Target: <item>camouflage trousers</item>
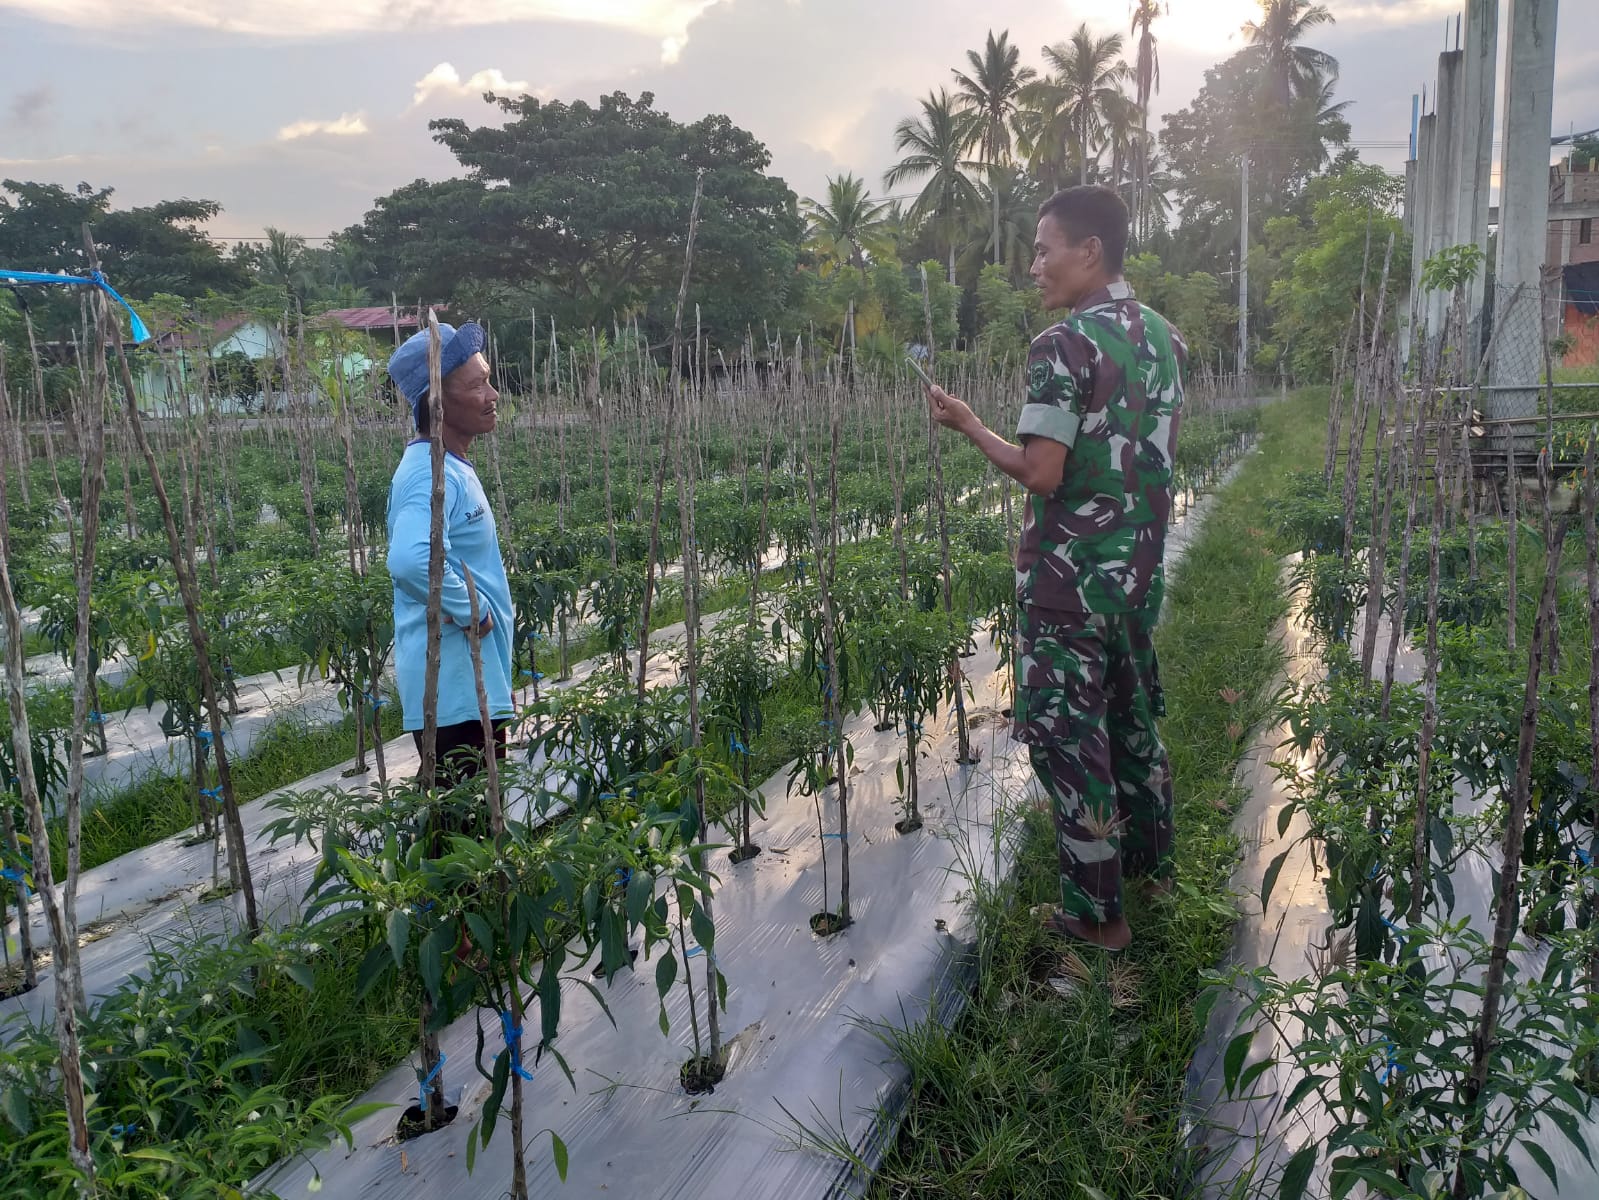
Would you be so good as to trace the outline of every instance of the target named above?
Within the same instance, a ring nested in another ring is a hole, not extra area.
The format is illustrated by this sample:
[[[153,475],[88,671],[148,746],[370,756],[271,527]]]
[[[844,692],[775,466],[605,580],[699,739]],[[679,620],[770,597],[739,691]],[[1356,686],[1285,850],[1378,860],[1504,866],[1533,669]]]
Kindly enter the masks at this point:
[[[1124,876],[1164,877],[1171,871],[1173,800],[1169,762],[1155,723],[1164,707],[1152,635],[1157,613],[1093,614],[1054,613],[1023,607],[1019,621],[1014,738],[1029,745],[1033,768],[1051,799],[1059,857],[1063,911],[1081,919],[1101,923],[1122,915]]]

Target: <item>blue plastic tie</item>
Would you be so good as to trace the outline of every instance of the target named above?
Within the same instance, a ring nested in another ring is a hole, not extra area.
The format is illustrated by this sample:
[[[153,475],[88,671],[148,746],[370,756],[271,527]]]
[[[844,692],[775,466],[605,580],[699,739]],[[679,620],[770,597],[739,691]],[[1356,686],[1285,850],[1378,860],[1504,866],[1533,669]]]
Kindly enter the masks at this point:
[[[88,723],[93,724],[103,724],[106,719],[104,715],[97,710],[93,710],[88,714],[87,719]]]
[[[693,946],[688,949],[685,956],[687,958],[692,958],[704,952],[702,946]]]
[[[213,739],[213,735],[209,729],[202,729],[197,732],[197,737],[202,743],[209,744]]]
[[[616,873],[619,885],[625,887],[630,884],[633,875],[633,871],[631,867],[619,868]]]
[[[537,681],[543,680],[545,676],[543,672],[536,671],[524,668],[521,672],[522,677]]]
[[[824,833],[820,836],[825,839],[847,840],[847,835],[840,833]]]
[[[1590,867],[1594,864],[1591,855],[1580,847],[1574,847],[1575,852],[1584,867]]]
[[[616,793],[612,792],[601,792],[598,799],[605,800],[614,800],[618,798]]]
[[[220,785],[218,786],[200,789],[200,795],[220,804],[222,793],[222,789]]]
[[[424,913],[431,911],[434,906],[434,901],[430,899],[424,902],[413,902],[411,907],[413,912]]]
[[[1402,943],[1407,940],[1407,933],[1385,916],[1382,920],[1383,924],[1394,934],[1395,938]]]
[[[1396,1059],[1396,1049],[1392,1043],[1385,1043],[1386,1051],[1386,1065],[1380,1078],[1382,1083],[1386,1084],[1395,1072],[1402,1074],[1406,1071],[1404,1066],[1398,1063]]]
[[[542,635],[536,630],[530,630],[527,635],[527,640],[530,642],[536,643],[542,640]]]
[[[501,1011],[500,1015],[504,1040],[510,1057],[511,1070],[524,1080],[531,1081],[534,1076],[521,1064],[520,1041],[523,1032],[521,1026],[513,1024],[514,1018],[510,1011]]]
[[[441,1051],[438,1061],[430,1072],[420,1081],[418,1108],[425,1109],[428,1095],[433,1092],[432,1081],[437,1076],[447,1060],[447,1055]]]
[[[11,867],[0,869],[0,878],[15,883],[25,883],[25,876],[21,868]]]
[[[109,1131],[112,1138],[125,1138],[130,1137],[138,1131],[140,1127],[137,1123],[129,1124],[123,1124],[119,1123],[111,1126]]]
[[[749,749],[735,736],[730,735],[730,752],[747,756],[750,754]]]

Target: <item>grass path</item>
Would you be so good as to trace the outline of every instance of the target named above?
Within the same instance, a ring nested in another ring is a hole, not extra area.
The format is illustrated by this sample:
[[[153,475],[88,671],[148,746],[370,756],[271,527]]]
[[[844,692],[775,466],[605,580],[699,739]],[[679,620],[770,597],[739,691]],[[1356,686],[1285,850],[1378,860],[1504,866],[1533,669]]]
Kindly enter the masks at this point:
[[[1325,401],[1303,394],[1262,410],[1260,447],[1222,493],[1171,581],[1157,643],[1169,714],[1161,726],[1173,767],[1177,808],[1177,894],[1152,904],[1128,900],[1135,946],[1114,964],[1090,953],[1083,962],[1099,986],[1066,1000],[1046,983],[1063,968],[1062,955],[1026,916],[1029,905],[1058,897],[1052,826],[1042,814],[1032,814],[1014,880],[980,897],[982,974],[976,998],[953,1030],[924,1024],[893,1038],[894,1048],[912,1069],[916,1090],[899,1139],[877,1173],[873,1199],[942,1197],[1055,1200],[1164,1197],[1181,1193],[1187,1172],[1182,1117],[1184,1072],[1202,1031],[1193,1014],[1202,970],[1221,959],[1237,915],[1227,886],[1238,847],[1229,826],[1240,794],[1234,775],[1250,729],[1266,715],[1282,652],[1270,634],[1287,607],[1267,511],[1292,472],[1319,462]]]

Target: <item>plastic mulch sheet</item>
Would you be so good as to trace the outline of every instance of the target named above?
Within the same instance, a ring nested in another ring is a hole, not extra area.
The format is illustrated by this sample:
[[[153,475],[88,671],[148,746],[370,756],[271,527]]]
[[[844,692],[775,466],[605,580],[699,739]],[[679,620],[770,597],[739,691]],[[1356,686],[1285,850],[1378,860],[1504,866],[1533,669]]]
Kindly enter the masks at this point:
[[[930,1012],[951,1020],[969,991],[974,929],[967,899],[970,872],[990,876],[1009,869],[1003,815],[1025,793],[1030,775],[1024,749],[1010,741],[995,651],[987,648],[963,663],[973,683],[971,742],[983,755],[976,767],[956,766],[953,713],[945,713],[919,764],[926,828],[910,835],[897,834],[895,764],[903,748],[903,734],[872,731],[869,714],[854,718],[846,729],[856,749],[851,784],[852,927],[826,940],[810,932],[809,917],[824,908],[821,855],[826,847],[830,905],[837,905],[839,842],[820,838],[813,802],[787,796],[783,774],[766,784],[767,816],[755,829],[763,854],[734,867],[723,850],[714,855],[718,964],[730,982],[721,1027],[730,1050],[728,1076],[708,1095],[688,1097],[679,1085],[678,1070],[689,1054],[689,1004],[680,984],[667,1001],[671,1035],[659,1031],[653,960],[619,974],[605,993],[615,1027],[582,987],[567,987],[558,1047],[578,1078],[575,1091],[553,1061],[540,1065],[524,1091],[533,1195],[755,1198],[859,1194],[861,1180],[852,1166],[810,1144],[796,1121],[847,1146],[871,1167],[893,1135],[909,1081],[875,1027],[920,1021]],[[503,1120],[469,1176],[465,1165],[467,1133],[478,1118],[489,1084],[473,1067],[479,1020],[486,1031],[485,1066],[500,1047],[498,1018],[486,1010],[456,1022],[442,1036],[448,1102],[462,1107],[452,1126],[403,1144],[392,1137],[399,1113],[418,1093],[414,1065],[397,1067],[364,1098],[397,1106],[357,1124],[355,1151],[339,1146],[262,1178],[258,1185],[286,1197],[301,1195],[318,1172],[329,1196],[399,1197],[500,1195],[510,1176],[509,1121]],[[559,1183],[544,1128],[556,1130],[571,1151],[568,1180]],[[702,989],[705,957],[691,948],[689,965]],[[827,831],[838,827],[830,799],[821,817]]]

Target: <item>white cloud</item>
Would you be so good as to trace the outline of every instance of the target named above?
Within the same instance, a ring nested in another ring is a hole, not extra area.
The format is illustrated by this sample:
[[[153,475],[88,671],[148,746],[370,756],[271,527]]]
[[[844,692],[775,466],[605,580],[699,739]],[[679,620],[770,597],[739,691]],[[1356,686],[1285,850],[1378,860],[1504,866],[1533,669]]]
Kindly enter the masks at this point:
[[[307,137],[320,135],[345,137],[363,135],[369,132],[363,113],[358,112],[353,114],[347,113],[333,120],[301,120],[282,127],[277,134],[277,140],[285,142]]]
[[[221,32],[264,37],[313,37],[394,31],[405,28],[438,29],[544,20],[571,21],[625,29],[657,38],[686,37],[688,27],[701,13],[722,0],[435,0],[431,3],[398,3],[394,0],[169,0],[147,0],[141,5],[128,5],[122,0],[0,0],[0,10],[13,9],[42,20],[95,29],[157,29],[178,25]]]
[[[488,68],[478,71],[463,81],[455,67],[450,62],[441,62],[415,83],[412,108],[418,107],[434,95],[439,94],[456,97],[477,96],[489,91],[497,95],[514,96],[535,91],[528,82],[508,80],[499,68]]]

